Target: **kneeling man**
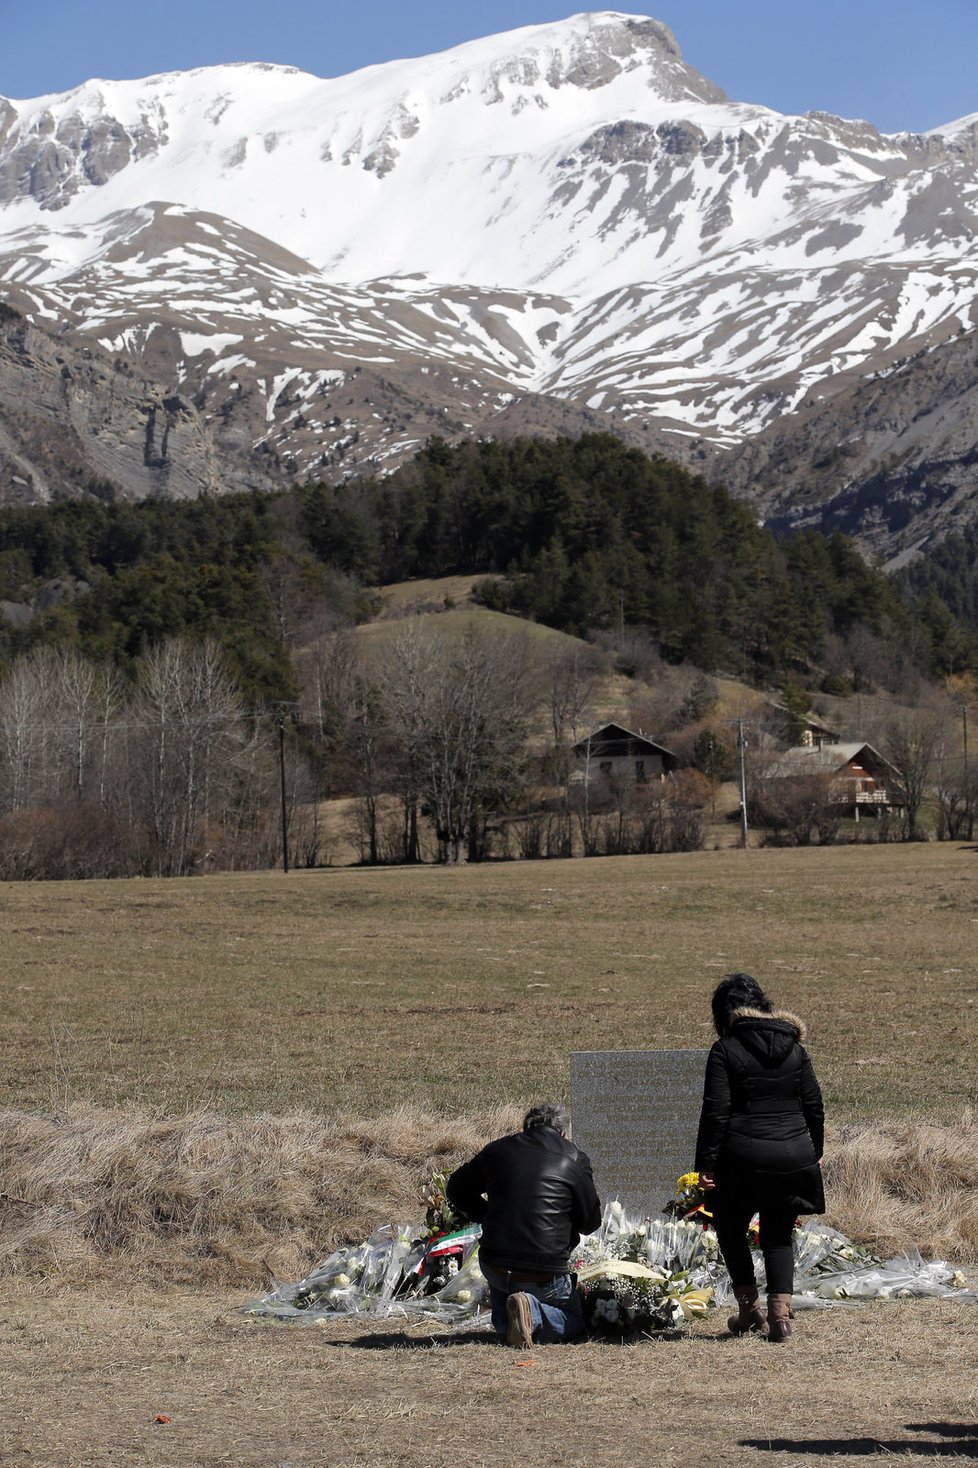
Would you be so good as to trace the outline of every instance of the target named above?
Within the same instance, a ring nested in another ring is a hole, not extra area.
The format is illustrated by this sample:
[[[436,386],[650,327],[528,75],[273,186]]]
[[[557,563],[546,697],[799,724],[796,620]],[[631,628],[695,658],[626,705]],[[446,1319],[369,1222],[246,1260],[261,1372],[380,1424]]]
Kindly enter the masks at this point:
[[[525,1115],[522,1132],[496,1140],[452,1174],[447,1183],[447,1198],[456,1211],[482,1226],[479,1260],[490,1288],[492,1321],[499,1336],[512,1346],[527,1348],[536,1340],[542,1343],[575,1340],[585,1335],[581,1301],[567,1265],[581,1235],[595,1231],[602,1215],[588,1157],[567,1139],[568,1119],[562,1107],[539,1103]]]

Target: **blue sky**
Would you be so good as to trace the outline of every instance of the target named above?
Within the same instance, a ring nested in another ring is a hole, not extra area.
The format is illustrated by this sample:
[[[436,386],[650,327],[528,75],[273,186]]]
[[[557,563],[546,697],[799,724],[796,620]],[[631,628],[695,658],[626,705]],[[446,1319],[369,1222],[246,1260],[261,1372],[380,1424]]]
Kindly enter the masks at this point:
[[[160,7],[129,0],[0,0],[0,94],[19,98],[67,89],[90,77],[132,77],[229,61],[264,60],[296,65],[322,76],[337,75],[371,63],[444,49],[476,36],[567,16],[586,6],[509,0],[278,0],[166,0]],[[870,120],[884,130],[925,129],[978,110],[978,0],[657,0],[652,6],[620,4],[628,13],[652,15],[672,26],[687,59],[737,100],[760,102],[789,113],[818,109]]]

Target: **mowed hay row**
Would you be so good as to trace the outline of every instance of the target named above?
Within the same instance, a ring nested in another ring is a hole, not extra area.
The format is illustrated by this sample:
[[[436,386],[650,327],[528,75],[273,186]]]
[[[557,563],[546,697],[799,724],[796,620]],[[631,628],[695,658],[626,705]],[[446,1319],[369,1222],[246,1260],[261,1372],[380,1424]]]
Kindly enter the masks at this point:
[[[926,1257],[968,1261],[978,1260],[978,1133],[972,1112],[967,1108],[956,1124],[943,1126],[917,1121],[841,1126],[828,1132],[824,1173],[830,1222],[854,1239],[872,1246],[885,1258],[916,1246]]]
[[[423,1215],[420,1188],[432,1171],[452,1168],[491,1138],[519,1126],[519,1112],[510,1107],[449,1122],[408,1107],[372,1120],[304,1115],[230,1117],[199,1110],[165,1120],[130,1111],[77,1107],[45,1116],[9,1110],[0,1114],[0,1273],[55,1273],[78,1280],[110,1271],[161,1283],[266,1286],[274,1279],[297,1279],[341,1242],[361,1241],[384,1223],[415,1221]],[[830,1130],[825,1167],[829,1222],[888,1257],[917,1245],[925,1255],[963,1261],[978,1260],[978,1135],[969,1113],[955,1126],[910,1123],[848,1126]]]
[[[203,1283],[209,1280],[253,1286],[301,1276],[340,1243],[365,1239],[381,1224],[422,1218],[421,1186],[432,1172],[453,1168],[492,1137],[518,1127],[519,1114],[504,1108],[451,1122],[408,1108],[370,1121],[304,1115],[229,1117],[200,1110],[165,1120],[130,1111],[75,1107],[53,1115],[0,1111],[0,1274],[56,1272],[74,1279],[96,1276],[108,1268],[162,1283]]]

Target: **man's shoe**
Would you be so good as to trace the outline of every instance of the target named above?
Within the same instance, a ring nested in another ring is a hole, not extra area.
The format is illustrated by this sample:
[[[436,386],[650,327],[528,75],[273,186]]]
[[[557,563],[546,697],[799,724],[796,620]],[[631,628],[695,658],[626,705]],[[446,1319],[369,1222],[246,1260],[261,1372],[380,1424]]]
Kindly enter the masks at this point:
[[[524,1293],[513,1293],[507,1297],[507,1345],[521,1349],[531,1349],[533,1342],[533,1319],[528,1296]]]

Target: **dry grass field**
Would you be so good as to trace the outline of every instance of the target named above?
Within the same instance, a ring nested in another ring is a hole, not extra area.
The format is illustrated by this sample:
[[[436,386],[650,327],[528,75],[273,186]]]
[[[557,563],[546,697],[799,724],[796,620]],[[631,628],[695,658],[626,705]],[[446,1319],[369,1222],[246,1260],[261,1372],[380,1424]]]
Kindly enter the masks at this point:
[[[785,1348],[729,1337],[714,1316],[687,1333],[627,1346],[609,1344],[535,1348],[529,1357],[468,1333],[455,1336],[444,1328],[408,1331],[402,1326],[276,1327],[235,1317],[227,1299],[211,1292],[152,1294],[141,1288],[99,1297],[74,1291],[37,1293],[8,1285],[0,1318],[0,1463],[20,1467],[136,1464],[182,1468],[293,1468],[317,1464],[357,1468],[615,1468],[635,1464],[698,1468],[716,1464],[772,1468],[856,1459],[879,1464],[977,1458],[975,1307],[911,1301],[806,1315]]]
[[[805,1315],[788,1348],[729,1338],[715,1314],[671,1340],[506,1352],[479,1335],[400,1326],[289,1327],[244,1318],[235,1310],[268,1271],[299,1273],[334,1234],[402,1209],[424,1162],[460,1156],[532,1098],[566,1094],[570,1050],[707,1044],[707,995],[723,971],[746,967],[808,1021],[841,1163],[867,1173],[869,1124],[888,1122],[892,1169],[917,1145],[916,1172],[948,1216],[975,1215],[974,1129],[967,1112],[976,1095],[974,950],[978,923],[978,853],[938,845],[806,851],[755,851],[447,870],[331,871],[170,881],[1,887],[3,1138],[0,1160],[0,1464],[351,1465],[451,1465],[785,1464],[978,1458],[975,1406],[978,1311],[965,1305],[905,1302]],[[255,1215],[251,1239],[221,1220],[222,1188],[235,1168],[237,1206]],[[952,1133],[968,1145],[952,1158],[941,1139]],[[47,1244],[28,1237],[44,1208]]]
[[[3,1018],[0,1063],[7,1105],[37,1111],[80,1100],[106,1106],[134,1102],[161,1113],[206,1106],[229,1113],[307,1109],[375,1116],[407,1102],[449,1117],[566,1090],[571,1050],[699,1046],[710,1040],[708,994],[722,973],[738,967],[755,973],[779,1002],[805,1016],[830,1110],[837,1119],[916,1113],[945,1121],[975,1099],[978,1076],[975,953],[978,940],[978,854],[959,845],[766,850],[447,869],[331,870],[179,880],[1,886]]]

